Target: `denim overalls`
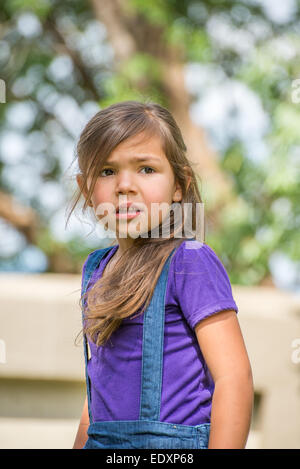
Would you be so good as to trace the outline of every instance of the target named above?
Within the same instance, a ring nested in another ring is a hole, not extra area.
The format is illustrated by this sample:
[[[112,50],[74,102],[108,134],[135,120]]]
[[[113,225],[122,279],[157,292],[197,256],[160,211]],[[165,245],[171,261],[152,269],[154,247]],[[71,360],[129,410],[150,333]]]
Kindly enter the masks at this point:
[[[156,449],[207,449],[210,429],[209,423],[192,426],[174,423],[160,422],[160,413],[162,382],[163,349],[165,310],[165,294],[171,257],[176,249],[175,247],[167,259],[157,283],[150,303],[144,314],[143,330],[142,359],[141,394],[139,420],[117,421],[101,421],[93,422],[91,411],[90,381],[87,370],[88,356],[88,342],[84,334],[84,342],[85,368],[90,425],[88,429],[88,439],[83,449],[145,449],[149,448]],[[85,274],[82,280],[82,294],[85,293],[89,280],[103,257],[113,247],[109,247],[91,252],[86,265]]]

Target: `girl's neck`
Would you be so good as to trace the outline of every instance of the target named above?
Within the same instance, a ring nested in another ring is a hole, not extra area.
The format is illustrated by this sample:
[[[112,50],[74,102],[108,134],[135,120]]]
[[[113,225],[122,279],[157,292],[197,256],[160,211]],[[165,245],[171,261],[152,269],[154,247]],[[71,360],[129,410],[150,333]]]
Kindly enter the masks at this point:
[[[118,238],[118,248],[116,252],[113,257],[115,258],[115,257],[119,259],[126,251],[128,249],[133,245],[134,241],[134,239],[128,238]]]

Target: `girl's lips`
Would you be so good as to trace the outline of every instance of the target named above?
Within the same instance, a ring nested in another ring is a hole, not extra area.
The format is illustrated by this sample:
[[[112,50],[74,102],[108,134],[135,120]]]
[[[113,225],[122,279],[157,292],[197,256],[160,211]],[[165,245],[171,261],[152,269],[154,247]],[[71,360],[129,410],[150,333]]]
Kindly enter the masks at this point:
[[[134,213],[138,211],[142,211],[143,209],[140,204],[131,202],[126,202],[128,203],[123,203],[116,207],[116,213],[124,213],[129,212]]]
[[[141,211],[138,211],[134,212],[127,212],[123,213],[119,212],[116,213],[116,218],[121,219],[131,219],[137,217],[139,214],[140,216]]]

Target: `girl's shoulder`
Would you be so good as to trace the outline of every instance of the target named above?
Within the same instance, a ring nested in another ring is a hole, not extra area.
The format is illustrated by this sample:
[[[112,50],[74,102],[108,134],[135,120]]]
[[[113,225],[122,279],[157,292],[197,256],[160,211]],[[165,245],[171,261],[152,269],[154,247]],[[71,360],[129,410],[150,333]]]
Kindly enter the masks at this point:
[[[82,268],[82,286],[86,278],[86,277],[90,275],[94,270],[97,266],[102,258],[103,258],[107,255],[109,251],[115,248],[115,246],[109,246],[109,247],[97,249],[90,252],[83,263]]]
[[[232,309],[238,312],[238,308],[232,294],[232,289],[229,277],[223,264],[213,249],[208,245],[195,240],[185,240],[176,251],[170,266],[171,281],[175,297],[185,317],[192,328],[201,320],[219,311],[226,309]]]
[[[107,253],[114,248],[115,248],[114,244],[113,246],[108,246],[110,247],[96,249],[90,252],[86,258],[84,262],[83,267],[84,268],[92,262],[99,258],[99,259],[105,256],[106,254]]]
[[[181,266],[188,273],[189,271],[193,272],[206,267],[221,266],[225,268],[220,259],[213,249],[206,243],[195,240],[186,240],[181,243],[179,247],[176,251],[174,256],[174,260],[173,264],[177,267]]]

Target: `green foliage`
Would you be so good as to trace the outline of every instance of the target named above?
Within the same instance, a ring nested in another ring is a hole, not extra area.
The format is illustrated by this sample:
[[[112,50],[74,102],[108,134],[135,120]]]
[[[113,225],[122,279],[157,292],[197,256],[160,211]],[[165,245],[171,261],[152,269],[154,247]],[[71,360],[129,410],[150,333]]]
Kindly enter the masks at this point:
[[[9,14],[14,15],[12,14],[19,13],[22,11],[28,11],[33,13],[41,19],[46,18],[52,7],[53,2],[50,0],[38,0],[40,1],[32,0],[4,0],[5,6]]]
[[[300,222],[299,202],[300,198],[300,119],[299,104],[293,103],[291,97],[293,80],[299,76],[299,50],[300,40],[288,34],[281,38],[282,43],[274,41],[274,37],[258,46],[239,71],[237,77],[255,91],[260,98],[270,117],[270,127],[264,139],[268,152],[262,162],[254,164],[245,156],[245,150],[237,141],[229,147],[222,158],[222,166],[229,175],[234,178],[236,190],[242,201],[238,206],[233,205],[224,210],[222,229],[215,235],[211,235],[212,243],[218,247],[219,252],[225,252],[230,260],[233,281],[247,285],[260,282],[268,273],[270,256],[275,252],[283,253],[292,260],[299,262],[300,258],[299,226]],[[285,46],[281,55],[278,48]]]
[[[124,63],[119,69],[118,74],[111,74],[102,81],[102,88],[104,96],[100,101],[100,106],[105,107],[119,101],[134,100],[139,100],[143,101],[149,99],[163,104],[167,104],[157,85],[160,78],[160,63],[153,57],[148,54],[135,54],[132,58]]]
[[[127,79],[134,83],[141,80],[145,80],[145,76],[149,79],[154,81],[159,82],[160,77],[161,73],[161,67],[159,61],[152,56],[148,54],[144,53],[137,53],[122,66],[121,72]]]
[[[172,23],[166,28],[164,37],[169,44],[172,45],[183,48],[184,52],[184,57],[187,62],[209,62],[212,58],[210,41],[207,33],[202,29],[196,28],[186,22],[177,20]]]
[[[142,15],[151,23],[160,26],[164,27],[168,26],[172,17],[172,2],[167,2],[163,0],[153,0],[149,1],[137,0],[129,0],[127,7],[129,9],[133,9],[138,12]]]

